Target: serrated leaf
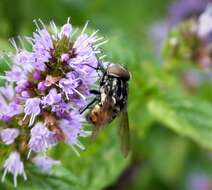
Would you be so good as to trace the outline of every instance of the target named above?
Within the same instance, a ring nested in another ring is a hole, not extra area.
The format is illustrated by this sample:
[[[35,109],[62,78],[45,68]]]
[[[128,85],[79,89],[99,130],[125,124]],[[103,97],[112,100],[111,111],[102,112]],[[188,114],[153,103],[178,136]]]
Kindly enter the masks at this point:
[[[25,181],[19,177],[18,186],[16,189],[21,190],[25,190],[29,189],[36,190],[42,189],[49,190],[57,189],[64,190],[75,190],[77,187],[79,183],[78,179],[71,171],[66,169],[61,165],[58,166],[53,169],[50,173],[46,173],[42,172],[37,168],[31,165],[26,168],[28,180],[26,181]],[[8,176],[6,183],[5,183],[7,187],[11,186],[12,187],[13,186],[12,182],[13,181],[8,179],[12,178]]]
[[[125,159],[122,155],[120,150],[120,146],[117,135],[117,130],[116,125],[112,125],[103,130],[98,137],[96,142],[92,143],[88,139],[86,147],[87,147],[86,151],[82,152],[80,157],[77,157],[69,147],[60,146],[53,150],[52,155],[59,158],[63,159],[64,166],[69,170],[71,170],[78,178],[80,182],[77,189],[98,190],[103,188],[111,184],[118,178],[121,173],[127,166],[129,162],[129,159]]]
[[[196,141],[200,145],[204,147],[212,149],[212,104],[208,102],[195,98],[181,96],[170,94],[172,95],[166,95],[156,99],[152,99],[148,104],[149,111],[154,117],[169,128],[173,130],[179,134],[190,138]]]

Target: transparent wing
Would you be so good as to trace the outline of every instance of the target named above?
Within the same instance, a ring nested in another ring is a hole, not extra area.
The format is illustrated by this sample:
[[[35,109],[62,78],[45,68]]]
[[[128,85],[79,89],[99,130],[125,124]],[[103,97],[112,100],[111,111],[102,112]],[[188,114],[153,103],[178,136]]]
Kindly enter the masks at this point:
[[[130,134],[129,127],[128,112],[126,111],[124,111],[120,113],[119,118],[119,129],[118,133],[120,137],[121,145],[121,150],[125,158],[126,156],[127,158],[130,148]]]
[[[104,126],[93,126],[93,128],[91,138],[93,142],[95,141],[102,128],[104,128]]]

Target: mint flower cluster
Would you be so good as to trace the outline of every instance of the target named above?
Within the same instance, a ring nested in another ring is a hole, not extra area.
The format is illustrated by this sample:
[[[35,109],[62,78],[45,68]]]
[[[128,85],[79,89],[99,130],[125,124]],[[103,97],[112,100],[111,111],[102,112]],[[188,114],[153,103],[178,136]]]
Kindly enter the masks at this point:
[[[209,3],[205,9],[205,11],[199,16],[195,18],[186,19],[170,31],[167,41],[165,45],[165,54],[168,59],[173,59],[180,60],[179,63],[183,60],[190,63],[195,63],[202,71],[211,72],[212,64],[212,58],[211,54],[212,50],[211,46],[212,42],[212,3]]]
[[[5,81],[5,86],[0,88],[0,117],[1,123],[0,138],[1,142],[11,150],[3,166],[4,170],[2,182],[8,172],[14,175],[14,185],[17,186],[17,176],[22,175],[26,180],[27,176],[24,170],[24,165],[25,161],[30,161],[39,167],[44,171],[48,171],[52,165],[60,163],[58,161],[46,156],[45,152],[50,148],[56,145],[58,142],[63,141],[72,147],[74,151],[78,154],[78,149],[84,149],[83,145],[79,140],[80,137],[86,137],[90,135],[90,131],[84,130],[82,124],[84,121],[83,115],[80,114],[79,110],[86,106],[91,95],[90,90],[98,79],[98,74],[95,68],[97,68],[99,63],[101,52],[99,48],[104,42],[102,37],[97,37],[97,31],[89,35],[85,33],[86,25],[81,32],[74,31],[68,19],[67,23],[59,29],[52,21],[49,27],[45,26],[41,20],[35,22],[37,28],[32,37],[26,37],[20,40],[21,48],[16,44],[15,40],[11,40],[16,52],[8,54],[9,64],[10,69],[5,72],[5,76],[1,76]],[[24,47],[30,45],[29,49]]]

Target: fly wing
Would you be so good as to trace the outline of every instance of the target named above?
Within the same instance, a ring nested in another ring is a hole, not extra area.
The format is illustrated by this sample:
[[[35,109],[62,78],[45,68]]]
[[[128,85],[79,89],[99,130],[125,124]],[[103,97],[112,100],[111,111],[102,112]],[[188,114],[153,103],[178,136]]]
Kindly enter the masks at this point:
[[[91,137],[92,141],[95,141],[97,136],[98,136],[99,133],[102,127],[100,126],[94,126],[94,128],[93,128]]]
[[[130,149],[130,134],[129,127],[128,112],[126,111],[124,111],[120,113],[119,118],[119,126],[120,124],[118,131],[119,129],[118,133],[120,137],[121,144],[121,148],[122,154],[125,156],[123,157],[127,157]]]

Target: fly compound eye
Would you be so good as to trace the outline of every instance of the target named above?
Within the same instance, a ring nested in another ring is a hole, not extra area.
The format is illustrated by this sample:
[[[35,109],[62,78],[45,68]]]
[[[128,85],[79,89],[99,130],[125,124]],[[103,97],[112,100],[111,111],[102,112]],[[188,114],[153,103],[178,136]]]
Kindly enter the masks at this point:
[[[107,75],[110,76],[123,79],[124,80],[128,81],[130,78],[130,74],[128,70],[121,65],[119,64],[110,64],[107,69]]]

